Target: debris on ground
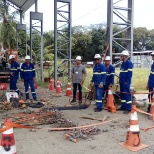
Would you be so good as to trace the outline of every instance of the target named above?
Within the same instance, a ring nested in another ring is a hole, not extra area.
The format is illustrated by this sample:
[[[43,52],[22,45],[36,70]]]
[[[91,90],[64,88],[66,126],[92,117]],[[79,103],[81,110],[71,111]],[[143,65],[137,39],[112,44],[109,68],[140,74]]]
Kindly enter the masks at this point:
[[[41,110],[39,111],[32,111],[29,109],[19,113],[15,113],[14,116],[11,116],[13,122],[20,124],[28,125],[32,126],[43,125],[52,124],[56,124],[56,127],[74,127],[78,125],[76,124],[72,121],[68,119],[66,119],[63,115],[63,113],[57,110],[54,110],[45,112]]]
[[[75,129],[72,131],[65,134],[65,139],[67,139],[75,143],[79,141],[79,139],[84,139],[85,140],[91,138],[93,139],[93,136],[96,135],[100,134],[102,131],[99,129],[95,127],[87,127],[89,128],[85,128]]]

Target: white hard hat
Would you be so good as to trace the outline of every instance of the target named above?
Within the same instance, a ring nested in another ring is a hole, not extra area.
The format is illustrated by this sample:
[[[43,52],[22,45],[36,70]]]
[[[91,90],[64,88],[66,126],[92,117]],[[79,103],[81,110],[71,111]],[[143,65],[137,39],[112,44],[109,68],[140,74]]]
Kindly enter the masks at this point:
[[[129,56],[129,54],[128,50],[125,50],[121,52],[121,55]]]
[[[9,58],[10,61],[12,59],[15,58],[15,55],[10,55]]]
[[[110,56],[106,56],[105,60],[111,60]]]
[[[31,59],[29,55],[26,55],[25,58],[25,60],[30,60]]]
[[[101,58],[100,54],[95,54],[94,59],[100,59]]]
[[[82,60],[81,57],[82,56],[78,56],[77,55],[76,60]]]
[[[154,51],[150,54],[153,55],[154,55]]]

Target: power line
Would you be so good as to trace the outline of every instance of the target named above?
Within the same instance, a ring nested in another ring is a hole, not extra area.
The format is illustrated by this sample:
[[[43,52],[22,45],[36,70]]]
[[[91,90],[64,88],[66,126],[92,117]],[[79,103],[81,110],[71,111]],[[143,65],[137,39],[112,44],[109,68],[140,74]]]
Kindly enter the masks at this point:
[[[77,21],[86,16],[97,10],[106,4],[106,1],[105,3],[99,6],[91,11],[90,11],[78,18],[72,21],[73,22]]]

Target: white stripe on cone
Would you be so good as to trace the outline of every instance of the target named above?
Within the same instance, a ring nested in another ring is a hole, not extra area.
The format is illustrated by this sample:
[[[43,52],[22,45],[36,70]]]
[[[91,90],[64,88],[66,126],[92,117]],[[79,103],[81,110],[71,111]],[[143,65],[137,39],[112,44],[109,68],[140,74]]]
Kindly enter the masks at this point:
[[[3,134],[13,134],[13,128],[10,128],[10,129],[3,132]],[[5,126],[4,127],[5,129]]]
[[[12,145],[10,151],[6,151],[1,145],[0,148],[0,154],[16,154],[16,146],[14,145],[13,147]]]
[[[71,90],[71,88],[67,88],[67,90]]]
[[[112,94],[112,91],[110,90],[109,89],[108,94]]]
[[[139,125],[130,125],[130,131],[133,132],[139,132]]]
[[[133,112],[135,113],[131,113],[130,120],[138,120],[137,113],[138,112]]]

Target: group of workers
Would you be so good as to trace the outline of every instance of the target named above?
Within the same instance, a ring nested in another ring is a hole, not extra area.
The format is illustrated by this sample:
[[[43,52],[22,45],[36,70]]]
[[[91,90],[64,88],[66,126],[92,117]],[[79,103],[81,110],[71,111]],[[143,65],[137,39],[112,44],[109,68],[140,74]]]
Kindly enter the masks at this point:
[[[103,101],[105,92],[107,96],[108,90],[114,85],[114,81],[115,69],[114,67],[111,63],[110,64],[111,60],[110,56],[106,56],[105,59],[105,65],[99,53],[94,56],[95,64],[93,68],[93,75],[91,81],[91,86],[94,85],[95,87],[96,107],[94,110],[95,112],[99,112],[103,110]],[[120,58],[122,62],[120,69],[119,79],[120,91],[120,97],[122,105],[116,110],[121,111],[123,111],[124,115],[130,112],[132,107],[132,98],[130,90],[130,88],[132,80],[132,73],[133,65],[131,61],[129,59],[129,51],[125,50],[121,52],[121,54]],[[73,84],[73,99],[71,102],[72,104],[76,102],[76,97],[77,87],[79,91],[79,103],[83,102],[82,101],[82,86],[85,80],[86,75],[86,71],[85,67],[81,63],[82,60],[80,56],[77,56],[76,61],[76,65],[73,67],[71,76],[70,81],[72,80]],[[151,67],[151,72],[149,76],[148,84],[147,85],[147,89],[150,92],[154,91],[154,63],[153,63]],[[152,60],[154,61],[154,52],[150,55],[152,55]],[[148,113],[150,110],[150,104],[147,111]],[[149,93],[149,102],[150,100],[151,95]]]
[[[25,62],[21,65],[21,69],[19,64],[15,59],[15,55],[11,55],[9,56],[10,70],[10,91],[14,91],[18,93],[18,94],[22,96],[23,95],[21,91],[19,90],[17,86],[17,82],[19,78],[19,74],[20,72],[20,77],[21,79],[24,83],[26,99],[26,100],[28,103],[30,98],[29,95],[29,86],[30,86],[33,99],[36,101],[37,101],[37,97],[34,86],[34,83],[36,75],[35,69],[33,63],[30,62],[31,59],[29,55],[28,54],[25,58]]]
[[[99,112],[103,110],[103,101],[104,95],[106,92],[106,96],[107,95],[109,88],[113,86],[114,84],[115,67],[111,64],[111,60],[110,56],[106,56],[102,62],[102,56],[101,58],[100,54],[95,54],[94,58],[95,62],[95,64],[93,68],[93,75],[91,81],[91,86],[93,85],[95,87],[96,107],[94,110],[95,112]],[[26,98],[29,102],[30,97],[29,96],[29,86],[30,86],[33,99],[37,101],[37,96],[35,91],[34,84],[35,79],[36,75],[35,69],[33,63],[30,62],[30,56],[26,55],[25,60],[20,69],[20,65],[15,60],[15,56],[10,54],[9,59],[11,65],[10,66],[10,91],[14,91],[21,95],[23,94],[20,91],[17,87],[17,81],[19,78],[19,74],[20,72],[20,77],[23,82],[24,82]],[[122,63],[120,69],[119,79],[120,91],[120,97],[122,105],[116,110],[123,111],[124,114],[130,113],[132,106],[132,97],[130,92],[130,88],[132,80],[132,73],[133,65],[131,61],[129,59],[129,51],[125,50],[121,52],[121,56],[120,56]],[[72,69],[72,72],[69,83],[70,82],[72,81],[73,85],[73,98],[71,102],[72,104],[77,102],[76,101],[76,96],[77,90],[78,88],[79,94],[79,104],[83,103],[82,102],[82,87],[84,83],[86,76],[86,71],[85,66],[81,64],[82,61],[81,56],[77,56],[75,60],[76,60],[76,63]],[[150,92],[154,92],[154,63],[153,61],[146,89]],[[151,100],[152,95],[150,93],[149,95],[149,103]],[[152,52],[152,60],[154,61],[154,52]],[[150,103],[147,111],[148,113],[150,110]],[[104,61],[105,59],[105,63],[104,65]]]

